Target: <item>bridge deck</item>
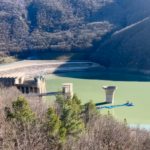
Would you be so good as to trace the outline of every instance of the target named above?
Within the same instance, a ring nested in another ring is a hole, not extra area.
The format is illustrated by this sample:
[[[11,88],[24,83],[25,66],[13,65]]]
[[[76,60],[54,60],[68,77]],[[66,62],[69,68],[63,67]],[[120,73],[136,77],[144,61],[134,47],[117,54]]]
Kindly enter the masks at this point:
[[[36,94],[39,96],[54,96],[58,94],[58,92],[47,92],[49,93],[44,93]]]

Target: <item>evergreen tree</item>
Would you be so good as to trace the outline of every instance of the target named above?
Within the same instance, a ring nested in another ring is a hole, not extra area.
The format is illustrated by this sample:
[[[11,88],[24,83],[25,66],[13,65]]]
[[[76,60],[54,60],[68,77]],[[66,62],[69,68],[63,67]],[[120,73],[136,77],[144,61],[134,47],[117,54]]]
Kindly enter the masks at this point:
[[[73,108],[77,111],[78,114],[81,113],[84,107],[81,105],[81,100],[79,100],[77,94],[75,93],[72,100],[73,104]]]
[[[66,100],[64,100],[62,93],[58,93],[60,94],[56,96],[56,102],[60,105],[62,110],[62,114],[60,119],[62,123],[62,125],[66,130],[66,135],[69,136],[79,137],[84,131],[85,133],[86,128],[82,120],[81,121],[81,116],[80,116],[82,111],[82,107],[83,108],[81,104],[81,99],[80,101],[75,93],[72,99],[70,94],[69,96],[68,96]]]
[[[90,120],[90,122],[92,122],[96,121],[96,118],[97,120],[100,116],[100,111],[96,109],[98,108],[95,107],[95,105],[91,99],[90,102],[86,103],[84,106],[84,110],[83,114],[85,117],[85,124],[88,124]]]
[[[57,138],[60,144],[61,143],[65,141],[66,129],[61,126],[61,122],[58,116],[54,113],[54,110],[50,105],[46,113],[46,121],[45,125],[49,133],[49,137],[52,138]]]
[[[64,102],[65,102],[64,99],[63,95],[61,91],[58,91],[58,94],[56,96],[56,103],[59,104],[60,108],[63,108]]]
[[[71,136],[77,137],[81,135],[86,129],[84,124],[81,119],[78,118],[77,111],[74,110],[72,106],[64,105],[62,112],[63,112],[61,118],[62,124],[64,128],[65,126],[66,130],[66,134],[70,136],[73,135]]]
[[[35,114],[33,113],[32,112],[29,107],[28,105],[28,101],[24,98],[19,96],[17,99],[18,100],[12,101],[12,104],[13,112],[10,111],[10,108],[6,107],[5,110],[6,114],[8,119],[12,119],[14,118],[21,122],[22,123],[26,121],[31,122],[33,122],[35,119]]]

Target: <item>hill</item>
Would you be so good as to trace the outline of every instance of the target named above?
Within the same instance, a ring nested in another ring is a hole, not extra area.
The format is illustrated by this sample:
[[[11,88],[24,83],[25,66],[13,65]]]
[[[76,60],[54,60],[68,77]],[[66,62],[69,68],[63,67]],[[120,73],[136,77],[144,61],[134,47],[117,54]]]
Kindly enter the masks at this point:
[[[150,61],[146,57],[148,53],[149,22],[146,18],[150,16],[149,0],[108,0],[43,0],[0,0],[0,57],[3,57],[7,55],[22,54],[32,56],[36,55],[37,52],[48,53],[54,52],[77,53],[93,53],[91,56],[91,60],[98,62],[106,66],[141,68],[148,69],[150,66],[145,66]],[[133,54],[133,52],[135,57],[128,56]],[[141,64],[146,59],[145,64]],[[106,57],[107,61],[103,59]],[[143,39],[144,39],[144,43],[142,44]],[[145,54],[145,57],[141,56]],[[128,43],[126,39],[128,39]]]
[[[125,27],[112,33],[110,37],[102,43],[96,52],[92,54],[91,59],[107,67],[131,68],[140,69],[150,69],[150,45],[149,41],[150,37],[150,17],[149,19],[150,13],[150,9],[148,6],[150,5],[150,1],[144,1],[138,0],[136,1],[129,1],[131,2],[126,5],[125,4],[126,8],[124,6],[126,13],[126,23]]]
[[[110,0],[100,0],[96,1],[90,0],[89,1],[83,0],[72,0],[74,1],[66,0],[61,1],[57,0],[54,1],[52,0],[1,0],[0,5],[0,41],[0,51],[19,52],[25,52],[28,50],[47,51],[45,50],[52,51],[93,51],[94,46],[93,42],[100,40],[102,36],[113,30],[114,25],[103,19],[96,14],[112,1]]]
[[[149,17],[145,19],[125,28],[112,34],[111,38],[100,46],[97,52],[92,55],[92,59],[107,67],[118,67],[122,68],[123,67],[127,68],[146,69],[150,69],[150,41],[149,43],[150,35],[150,19]]]

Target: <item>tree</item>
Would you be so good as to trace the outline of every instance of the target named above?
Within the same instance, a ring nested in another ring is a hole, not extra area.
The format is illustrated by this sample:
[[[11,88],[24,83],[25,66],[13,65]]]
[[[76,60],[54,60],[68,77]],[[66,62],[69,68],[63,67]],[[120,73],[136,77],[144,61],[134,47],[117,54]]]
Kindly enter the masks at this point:
[[[59,143],[63,143],[65,140],[66,133],[66,129],[65,128],[61,126],[61,122],[58,116],[54,113],[54,110],[50,105],[46,113],[46,120],[45,125],[49,133],[49,137],[52,138],[57,138],[59,142]]]
[[[83,133],[86,131],[86,127],[81,119],[81,115],[82,109],[83,108],[81,104],[81,102],[78,98],[76,94],[75,93],[72,99],[70,94],[69,96],[68,96],[66,100],[64,100],[62,93],[58,92],[60,93],[56,96],[56,103],[60,106],[61,110],[61,115],[60,119],[62,123],[62,125],[66,130],[66,136],[78,137]]]
[[[5,111],[6,113],[7,119],[15,119],[21,122],[22,123],[26,121],[29,122],[33,122],[35,119],[35,114],[33,113],[32,112],[28,105],[28,101],[24,98],[20,96],[16,99],[18,100],[12,101],[12,105],[13,111],[12,113],[9,107],[7,107],[6,106]]]
[[[74,109],[76,110],[78,114],[82,112],[83,108],[83,106],[81,104],[81,99],[80,101],[76,93],[73,95],[73,99],[72,100]]]
[[[69,136],[79,137],[86,129],[84,124],[82,120],[78,118],[77,111],[74,110],[72,106],[69,106],[65,104],[63,108],[62,113],[61,119],[63,127],[67,128],[66,129],[66,134]]]
[[[94,123],[100,116],[100,111],[96,109],[98,108],[95,107],[95,105],[91,99],[90,102],[86,103],[84,106],[84,114],[83,115],[85,119],[84,122],[85,120],[85,124],[88,124],[90,121],[90,123]]]

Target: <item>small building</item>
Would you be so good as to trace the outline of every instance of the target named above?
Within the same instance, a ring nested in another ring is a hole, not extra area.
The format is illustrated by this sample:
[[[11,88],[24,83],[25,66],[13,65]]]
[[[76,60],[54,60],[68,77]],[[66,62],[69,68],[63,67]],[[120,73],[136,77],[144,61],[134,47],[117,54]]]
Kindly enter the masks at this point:
[[[25,79],[24,76],[20,76],[22,77],[1,77],[0,80],[0,84],[3,84],[5,86],[16,86],[21,92],[25,94],[32,93],[46,93],[46,81],[44,76],[38,76],[33,79]]]

